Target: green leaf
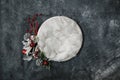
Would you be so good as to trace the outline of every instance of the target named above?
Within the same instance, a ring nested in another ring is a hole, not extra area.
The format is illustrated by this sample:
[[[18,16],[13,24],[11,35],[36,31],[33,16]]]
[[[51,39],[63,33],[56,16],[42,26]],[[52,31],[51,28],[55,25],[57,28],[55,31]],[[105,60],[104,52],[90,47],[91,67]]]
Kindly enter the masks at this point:
[[[45,57],[44,52],[41,52],[41,59],[43,60]]]

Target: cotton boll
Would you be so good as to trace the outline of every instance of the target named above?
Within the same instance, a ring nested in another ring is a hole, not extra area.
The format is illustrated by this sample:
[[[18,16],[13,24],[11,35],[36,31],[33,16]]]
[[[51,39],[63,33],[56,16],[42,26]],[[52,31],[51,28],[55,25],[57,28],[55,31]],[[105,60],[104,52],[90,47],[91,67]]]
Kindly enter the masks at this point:
[[[37,37],[39,38],[38,45],[41,51],[45,52],[46,57],[50,60],[61,62],[62,61],[66,61],[76,56],[78,52],[81,47],[83,38],[82,39],[82,34],[81,30],[77,24],[76,22],[69,18],[64,16],[55,16],[57,17],[53,17],[45,21],[41,26],[38,32],[38,33]]]

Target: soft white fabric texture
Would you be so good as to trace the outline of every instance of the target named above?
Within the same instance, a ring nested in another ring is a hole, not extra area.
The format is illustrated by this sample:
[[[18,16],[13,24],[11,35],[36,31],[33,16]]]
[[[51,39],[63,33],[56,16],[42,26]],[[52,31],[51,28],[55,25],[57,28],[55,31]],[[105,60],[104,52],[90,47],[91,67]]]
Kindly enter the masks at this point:
[[[77,24],[76,22],[69,18],[64,16],[56,16],[48,19],[43,23],[38,31],[38,35],[36,36],[39,38],[38,45],[41,51],[45,52],[46,57],[50,60],[55,61],[61,62],[62,61],[66,61],[76,56],[76,55],[81,47],[83,38],[82,35],[81,29],[80,28]]]

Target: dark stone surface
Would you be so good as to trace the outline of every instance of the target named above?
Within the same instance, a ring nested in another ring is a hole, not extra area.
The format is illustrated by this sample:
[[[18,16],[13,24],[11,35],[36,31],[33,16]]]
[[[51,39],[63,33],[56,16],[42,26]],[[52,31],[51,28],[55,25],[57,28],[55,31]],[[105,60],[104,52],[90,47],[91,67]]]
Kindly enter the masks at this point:
[[[120,80],[120,47],[120,0],[1,0],[0,5],[0,35],[1,33],[0,40],[0,80]],[[82,48],[77,56],[69,61],[61,63],[54,62],[52,63],[52,67],[50,71],[36,66],[34,61],[28,62],[22,60],[23,55],[22,57],[21,51],[22,49],[22,45],[21,41],[23,40],[23,36],[27,27],[24,26],[24,20],[28,15],[32,15],[36,13],[40,13],[44,14],[41,19],[41,23],[42,22],[50,17],[54,16],[61,15],[67,16],[73,19],[81,26],[84,36],[84,43]]]

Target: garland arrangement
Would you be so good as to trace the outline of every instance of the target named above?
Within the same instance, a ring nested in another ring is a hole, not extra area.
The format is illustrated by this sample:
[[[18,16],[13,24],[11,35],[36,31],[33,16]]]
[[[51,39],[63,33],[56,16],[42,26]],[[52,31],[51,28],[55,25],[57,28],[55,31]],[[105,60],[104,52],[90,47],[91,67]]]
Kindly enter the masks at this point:
[[[39,18],[43,15],[41,14],[36,14],[32,16],[27,18],[27,22],[30,28],[31,29],[27,30],[24,36],[24,40],[22,42],[23,46],[24,44],[22,51],[23,56],[23,60],[29,61],[34,60],[36,60],[36,65],[38,66],[42,66],[47,68],[50,69],[50,63],[46,57],[43,51],[40,50],[38,44],[37,44],[39,40],[37,36],[37,34],[39,26],[38,18]]]

